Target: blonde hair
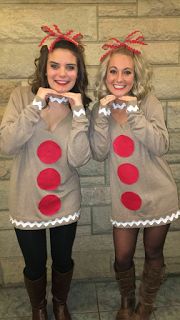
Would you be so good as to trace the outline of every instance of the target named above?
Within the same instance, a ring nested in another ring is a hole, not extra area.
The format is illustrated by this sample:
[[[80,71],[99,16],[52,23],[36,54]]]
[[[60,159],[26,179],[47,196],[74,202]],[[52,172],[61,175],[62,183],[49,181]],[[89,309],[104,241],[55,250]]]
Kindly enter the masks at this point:
[[[111,57],[116,53],[129,56],[131,57],[134,63],[134,72],[135,74],[134,79],[134,83],[130,93],[134,96],[138,97],[136,98],[139,104],[142,100],[152,89],[153,88],[151,82],[152,74],[152,70],[150,66],[145,59],[142,54],[136,54],[130,51],[126,48],[124,47],[120,47],[120,48],[113,50],[104,60],[100,66],[99,71],[97,76],[97,80],[95,86],[95,91],[94,93],[96,98],[100,99],[110,93],[107,88],[105,82],[106,75],[109,62]]]

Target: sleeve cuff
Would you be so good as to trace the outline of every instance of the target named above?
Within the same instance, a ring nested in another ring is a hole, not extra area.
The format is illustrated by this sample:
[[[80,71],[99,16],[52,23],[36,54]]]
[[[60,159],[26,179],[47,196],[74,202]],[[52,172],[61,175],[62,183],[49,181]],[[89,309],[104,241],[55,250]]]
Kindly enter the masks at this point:
[[[33,108],[40,111],[41,110],[46,106],[46,101],[37,96],[36,95],[32,103]]]
[[[82,116],[85,116],[86,114],[85,110],[83,105],[79,105],[81,106],[76,106],[72,109],[73,117],[73,118],[77,117],[78,118]]]
[[[99,109],[98,114],[101,115],[101,114],[107,117],[110,116],[111,112],[110,108],[102,106],[100,106]]]
[[[132,113],[133,111],[133,113],[139,111],[139,107],[137,105],[133,105],[129,104],[126,109],[127,114],[128,113]]]

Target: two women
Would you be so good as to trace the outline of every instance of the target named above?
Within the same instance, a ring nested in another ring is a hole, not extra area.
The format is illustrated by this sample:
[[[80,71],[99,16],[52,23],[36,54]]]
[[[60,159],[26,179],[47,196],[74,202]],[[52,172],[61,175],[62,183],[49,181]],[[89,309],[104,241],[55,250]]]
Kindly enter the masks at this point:
[[[114,44],[104,46],[108,51],[102,58],[103,62],[100,70],[97,87],[99,102],[94,106],[91,117],[90,135],[88,138],[88,121],[85,110],[90,101],[86,94],[88,81],[83,56],[83,50],[80,42],[81,34],[73,36],[72,32],[62,33],[56,25],[53,30],[46,26],[42,28],[48,35],[42,40],[41,45],[48,39],[54,38],[49,47],[43,45],[39,58],[36,62],[36,70],[30,86],[17,88],[12,94],[1,125],[1,151],[15,157],[11,177],[10,206],[11,219],[25,260],[24,279],[31,303],[34,320],[47,319],[46,302],[46,265],[47,255],[45,229],[49,229],[50,233],[52,264],[52,282],[53,308],[56,320],[71,320],[66,303],[73,271],[72,249],[80,207],[80,186],[76,167],[83,165],[91,158],[91,151],[95,160],[102,161],[108,157],[109,162],[112,205],[111,221],[113,226],[113,234],[115,253],[114,269],[121,293],[121,306],[116,318],[118,320],[128,319],[149,320],[153,308],[153,304],[164,275],[165,265],[163,253],[164,242],[171,222],[179,217],[176,186],[168,166],[163,156],[168,150],[169,141],[161,104],[151,92],[150,72],[141,50],[135,48],[134,44],[145,44],[142,35],[132,39],[136,32],[132,33],[123,42],[116,39]],[[139,229],[144,228],[143,235],[145,258],[143,277],[140,289],[139,301],[135,310],[135,267],[133,261]]]

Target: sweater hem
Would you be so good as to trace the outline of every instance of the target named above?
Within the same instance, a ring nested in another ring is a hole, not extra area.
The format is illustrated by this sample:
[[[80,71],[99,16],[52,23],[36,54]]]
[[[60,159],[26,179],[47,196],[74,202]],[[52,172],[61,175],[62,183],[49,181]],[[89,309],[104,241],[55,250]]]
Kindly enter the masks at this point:
[[[179,218],[180,214],[180,210],[179,210],[175,213],[170,214],[172,215],[167,215],[166,217],[162,217],[158,219],[146,220],[142,220],[127,222],[119,222],[115,220],[112,219],[110,220],[113,226],[116,227],[124,227],[128,228],[135,227],[142,227],[149,226],[160,225],[167,224]]]
[[[38,221],[31,222],[27,221],[25,222],[21,220],[13,219],[10,215],[10,221],[15,227],[24,229],[28,228],[29,229],[53,227],[53,226],[58,225],[68,224],[69,223],[74,222],[79,219],[80,215],[80,210],[71,215],[65,216],[67,217],[57,218],[53,220],[37,222]]]

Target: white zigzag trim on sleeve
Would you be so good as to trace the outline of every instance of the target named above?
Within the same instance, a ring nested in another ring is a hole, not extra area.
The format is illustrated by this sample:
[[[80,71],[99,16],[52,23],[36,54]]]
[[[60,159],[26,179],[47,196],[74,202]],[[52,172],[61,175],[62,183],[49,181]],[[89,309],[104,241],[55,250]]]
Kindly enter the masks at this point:
[[[124,103],[120,104],[116,103],[113,103],[112,106],[113,109],[121,109],[121,110],[125,108],[126,106],[126,104]]]
[[[80,209],[77,213],[76,211],[73,215],[66,216],[68,217],[57,218],[54,220],[45,221],[39,222],[27,222],[19,221],[10,217],[10,222],[17,227],[21,227],[20,226],[24,228],[28,227],[32,228],[37,227],[44,227],[55,226],[56,224],[60,225],[64,223],[62,222],[67,222],[65,223],[72,221],[72,222],[76,220],[80,217]]]
[[[49,97],[50,102],[57,102],[61,104],[62,103],[67,103],[68,102],[68,98],[66,97],[61,97],[63,98],[50,96]]]
[[[176,219],[178,219],[180,215],[180,211],[179,210],[175,213],[173,213],[170,217],[169,215],[164,218],[155,219],[151,220],[143,220],[127,222],[119,222],[115,220],[112,219],[110,220],[113,226],[118,227],[143,227],[149,225],[147,226],[160,225],[162,223],[167,224],[169,221],[169,223]]]
[[[81,115],[85,115],[85,110],[83,109],[78,110],[80,111],[73,110],[73,117],[80,117]]]
[[[139,109],[137,105],[133,106],[134,105],[129,105],[126,110],[128,112],[137,112]]]
[[[105,110],[107,109],[106,108],[102,108],[100,109],[99,110],[99,114],[103,113],[105,116],[109,116],[111,113],[110,109]]]

